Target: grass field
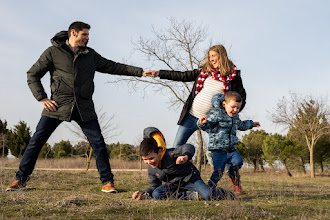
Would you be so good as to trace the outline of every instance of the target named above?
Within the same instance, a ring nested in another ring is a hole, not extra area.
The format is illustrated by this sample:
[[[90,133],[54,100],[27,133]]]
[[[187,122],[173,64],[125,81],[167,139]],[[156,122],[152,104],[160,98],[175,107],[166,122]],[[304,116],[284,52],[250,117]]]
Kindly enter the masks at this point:
[[[313,180],[308,175],[296,174],[291,179],[284,172],[272,171],[254,173],[248,169],[242,169],[241,175],[243,188],[247,194],[240,197],[235,201],[195,201],[173,200],[158,201],[152,200],[137,201],[130,199],[133,191],[146,189],[148,185],[147,172],[137,170],[136,172],[114,171],[115,177],[115,184],[120,193],[116,194],[108,194],[100,191],[101,186],[97,171],[48,170],[35,170],[29,182],[27,191],[11,192],[5,192],[6,188],[13,180],[16,169],[8,169],[8,163],[2,162],[0,169],[0,219],[20,219],[24,218],[39,219],[171,219],[330,219],[330,174],[318,175]],[[226,189],[231,189],[228,177],[224,176],[219,185]],[[205,181],[210,175],[211,169],[203,170],[202,176]]]

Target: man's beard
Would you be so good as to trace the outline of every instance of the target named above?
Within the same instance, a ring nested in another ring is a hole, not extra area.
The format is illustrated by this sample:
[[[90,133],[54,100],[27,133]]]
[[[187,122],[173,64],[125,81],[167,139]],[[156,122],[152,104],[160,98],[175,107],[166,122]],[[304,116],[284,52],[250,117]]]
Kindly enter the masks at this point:
[[[88,43],[88,41],[84,42],[85,41],[80,41],[79,46],[82,47],[86,47]]]

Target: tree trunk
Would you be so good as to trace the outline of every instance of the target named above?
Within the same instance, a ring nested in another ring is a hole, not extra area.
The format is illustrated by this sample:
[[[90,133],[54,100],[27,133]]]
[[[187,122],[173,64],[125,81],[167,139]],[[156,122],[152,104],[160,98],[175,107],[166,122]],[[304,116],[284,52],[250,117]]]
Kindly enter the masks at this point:
[[[321,172],[322,174],[324,170],[323,163],[321,160],[319,163],[320,164]]]
[[[89,156],[87,160],[86,169],[87,172],[88,170],[90,165],[91,157],[93,152],[92,147],[90,149]]]
[[[257,168],[257,160],[253,160],[254,172],[256,172]]]
[[[5,134],[1,134],[2,148],[2,158],[6,157],[5,156],[4,154],[5,152],[5,144],[6,140],[5,142],[6,138],[6,135]]]
[[[120,160],[122,157],[121,153],[122,149],[122,144],[120,144],[119,147],[120,147],[119,158]]]
[[[315,178],[315,171],[313,157],[313,147],[311,147],[310,152],[310,166],[311,174],[311,178]]]
[[[199,146],[197,152],[197,161],[196,166],[197,168],[200,172],[201,174],[201,165],[203,154],[203,144],[202,135],[200,129],[197,130],[198,142]]]
[[[259,162],[260,166],[262,171],[265,172],[265,170],[263,165],[263,161],[262,158]]]
[[[305,163],[303,157],[300,157],[301,163],[302,161],[302,166],[301,166],[303,170],[304,174],[306,174],[306,170],[304,164],[305,166]]]
[[[142,171],[142,158],[143,157],[139,156],[140,164],[140,171]]]
[[[292,177],[292,175],[289,170],[286,163],[286,159],[282,161],[284,162],[283,163],[288,175],[288,176]]]

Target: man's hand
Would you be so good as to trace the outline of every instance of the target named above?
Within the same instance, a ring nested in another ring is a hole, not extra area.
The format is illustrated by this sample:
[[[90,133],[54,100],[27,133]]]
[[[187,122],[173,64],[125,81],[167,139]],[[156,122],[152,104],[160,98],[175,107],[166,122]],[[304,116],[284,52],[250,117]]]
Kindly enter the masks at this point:
[[[40,101],[40,102],[44,107],[47,111],[54,111],[58,110],[55,108],[58,107],[58,104],[54,101],[47,98],[45,98]]]
[[[258,122],[254,122],[254,126],[252,127],[260,127],[260,123]]]
[[[207,117],[205,116],[201,118],[200,117],[199,123],[200,125],[204,125],[207,121]]]
[[[133,193],[132,198],[132,199],[137,200],[144,200],[145,199],[144,195],[139,191],[137,191]]]
[[[188,157],[187,155],[183,156],[179,156],[176,161],[176,164],[183,164],[187,162],[189,158]]]
[[[153,70],[149,70],[145,71],[141,74],[144,76],[150,76],[154,78],[158,76],[159,75],[159,71]]]

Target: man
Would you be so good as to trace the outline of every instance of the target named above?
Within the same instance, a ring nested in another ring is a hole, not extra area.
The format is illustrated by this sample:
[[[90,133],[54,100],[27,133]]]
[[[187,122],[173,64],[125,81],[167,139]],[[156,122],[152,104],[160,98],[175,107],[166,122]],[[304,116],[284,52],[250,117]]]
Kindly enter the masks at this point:
[[[64,121],[68,121],[75,120],[87,137],[93,149],[100,178],[103,192],[117,192],[114,186],[113,175],[111,171],[107,150],[96,115],[92,98],[94,90],[94,82],[93,82],[95,71],[118,75],[141,76],[143,71],[141,68],[122,64],[111,61],[104,58],[94,50],[88,47],[90,25],[82,22],[75,22],[70,25],[68,31],[62,31],[55,35],[51,40],[52,46],[45,50],[38,60],[27,73],[27,81],[30,89],[35,97],[44,107],[41,118],[37,126],[36,130],[27,147],[24,153],[16,176],[16,180],[7,188],[7,191],[13,191],[26,189],[26,183],[33,170],[40,151],[42,147],[57,127]],[[50,72],[51,80],[51,96],[48,98],[41,83],[41,78],[48,72]]]
[[[165,199],[173,197],[183,199],[199,199],[194,192],[198,192],[204,200],[217,199],[215,200],[224,199],[236,199],[235,195],[231,192],[228,192],[221,188],[216,188],[210,189],[201,178],[199,171],[197,169],[190,161],[195,152],[194,146],[189,144],[185,144],[176,148],[166,149],[163,136],[157,128],[150,127],[145,129],[144,134],[144,138],[140,146],[140,155],[145,163],[148,164],[149,188],[142,192],[138,191],[133,193],[132,198],[136,200],[142,200],[151,197],[155,199]],[[165,185],[161,183],[165,181]]]

